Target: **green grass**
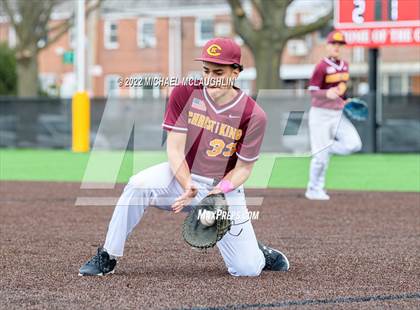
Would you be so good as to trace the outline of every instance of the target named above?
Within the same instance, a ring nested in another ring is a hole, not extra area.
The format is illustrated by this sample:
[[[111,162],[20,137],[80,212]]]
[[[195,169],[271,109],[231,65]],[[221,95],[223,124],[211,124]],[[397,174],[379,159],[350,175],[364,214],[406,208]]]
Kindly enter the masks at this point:
[[[413,154],[359,154],[348,156],[332,156],[327,174],[327,188],[332,189],[361,190],[372,191],[411,191],[420,192],[420,156]],[[310,162],[310,158],[292,157],[280,158],[276,160],[269,186],[283,188],[300,188],[305,186],[308,178],[308,171]]]
[[[132,174],[152,165],[165,161],[166,157],[165,152],[134,152],[100,151],[86,154],[74,153],[64,150],[30,150],[0,149],[0,180],[11,180],[70,181],[79,182],[83,181],[104,182],[126,182]],[[420,154],[358,154],[350,156],[334,156],[331,161],[327,177],[327,188],[332,189],[391,191],[411,191],[420,192]],[[247,182],[247,187],[298,188],[306,187],[310,159],[306,157],[294,157],[278,154],[268,153],[262,155],[261,159],[257,162],[251,177]]]

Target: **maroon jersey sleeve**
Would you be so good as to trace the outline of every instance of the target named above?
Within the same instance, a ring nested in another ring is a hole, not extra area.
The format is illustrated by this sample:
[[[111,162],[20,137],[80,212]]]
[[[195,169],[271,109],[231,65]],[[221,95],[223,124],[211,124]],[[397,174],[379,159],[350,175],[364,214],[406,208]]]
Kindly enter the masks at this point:
[[[260,149],[262,144],[265,131],[266,127],[267,119],[265,112],[256,104],[255,104],[253,109],[248,123],[246,124],[243,138],[239,142],[237,148],[237,153],[238,158],[244,161],[248,162],[252,162],[256,161],[259,157]]]
[[[190,92],[188,90],[185,86],[176,86],[173,90],[170,96],[168,104],[166,110],[163,123],[162,125],[165,130],[178,132],[185,133],[188,131],[187,114],[187,110],[186,105],[189,99]]]
[[[325,75],[325,67],[322,61],[315,67],[315,68],[309,83],[309,88],[307,88],[311,91],[315,91],[318,90],[322,88]]]

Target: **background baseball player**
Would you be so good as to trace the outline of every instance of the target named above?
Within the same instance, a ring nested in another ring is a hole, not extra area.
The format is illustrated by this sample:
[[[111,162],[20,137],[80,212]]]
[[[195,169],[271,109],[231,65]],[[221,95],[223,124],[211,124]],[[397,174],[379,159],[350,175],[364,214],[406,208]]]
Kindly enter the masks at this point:
[[[141,219],[146,208],[150,205],[175,212],[189,210],[210,193],[224,193],[231,212],[235,212],[235,221],[230,231],[217,244],[229,272],[233,276],[258,276],[263,269],[285,271],[289,269],[289,263],[285,255],[279,251],[266,247],[257,241],[248,213],[245,200],[243,185],[251,173],[254,163],[258,158],[265,129],[266,117],[262,109],[246,94],[228,82],[237,78],[242,68],[240,64],[241,52],[240,47],[231,39],[217,38],[210,41],[204,46],[201,57],[195,60],[203,61],[203,77],[218,82],[222,81],[223,85],[216,84],[193,86],[178,85],[171,94],[162,127],[168,131],[167,148],[168,162],[151,167],[131,177],[115,208],[108,230],[103,248],[99,248],[96,255],[79,269],[79,275],[102,275],[114,272],[117,257],[122,256],[126,239]]]
[[[342,112],[346,98],[347,83],[349,80],[349,66],[347,62],[340,59],[340,52],[341,48],[346,42],[343,34],[338,31],[332,31],[327,38],[327,56],[320,61],[316,67],[310,82],[309,88],[312,97],[311,108],[309,114],[309,126],[312,157],[310,168],[309,181],[305,195],[308,199],[315,200],[328,200],[329,197],[325,191],[325,177],[328,166],[330,155],[335,154],[346,155],[360,150],[362,146],[361,140],[358,133],[353,125],[345,116]]]

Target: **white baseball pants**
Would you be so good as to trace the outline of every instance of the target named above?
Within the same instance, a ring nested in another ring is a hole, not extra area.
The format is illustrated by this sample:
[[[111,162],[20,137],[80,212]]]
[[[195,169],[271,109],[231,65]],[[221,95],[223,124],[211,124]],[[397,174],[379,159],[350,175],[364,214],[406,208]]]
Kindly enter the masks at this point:
[[[353,125],[342,112],[342,110],[327,109],[315,107],[311,107],[309,114],[309,124],[310,138],[312,158],[310,166],[310,171],[308,187],[315,190],[323,190],[325,186],[325,176],[331,154],[346,155],[360,151],[362,144],[359,134]]]
[[[140,221],[147,206],[154,206],[169,211],[172,204],[184,191],[172,173],[168,163],[162,163],[146,169],[131,177],[116,205],[108,230],[104,247],[109,254],[115,256],[122,256],[126,239]],[[257,241],[247,210],[243,186],[225,195],[230,210],[236,217],[231,229],[217,244],[229,273],[235,276],[258,276],[265,265],[265,258],[258,246]],[[195,205],[204,198],[213,187],[213,179],[192,174],[192,179],[198,189],[198,194],[190,205]],[[183,208],[188,212],[191,208]]]

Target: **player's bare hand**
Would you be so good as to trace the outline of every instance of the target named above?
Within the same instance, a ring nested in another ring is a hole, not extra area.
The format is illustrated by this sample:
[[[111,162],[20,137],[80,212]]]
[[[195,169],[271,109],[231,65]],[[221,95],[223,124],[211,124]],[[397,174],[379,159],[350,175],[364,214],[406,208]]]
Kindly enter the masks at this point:
[[[222,193],[222,191],[219,187],[215,187],[207,194],[210,195],[214,194],[218,194]]]
[[[185,190],[183,194],[176,199],[174,203],[171,207],[174,212],[176,213],[181,212],[184,207],[188,205],[197,194],[198,191],[196,187],[192,184],[185,189]]]
[[[340,95],[340,91],[338,87],[331,87],[333,88],[329,88],[326,93],[326,97],[329,99],[333,100],[337,99]]]

